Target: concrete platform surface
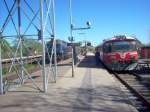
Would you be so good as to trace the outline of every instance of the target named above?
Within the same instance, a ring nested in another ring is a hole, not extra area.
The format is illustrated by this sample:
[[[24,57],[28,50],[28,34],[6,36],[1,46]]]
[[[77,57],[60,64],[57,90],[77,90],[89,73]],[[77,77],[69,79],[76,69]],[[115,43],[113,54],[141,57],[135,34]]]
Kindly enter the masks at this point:
[[[30,87],[30,81],[24,85],[25,86],[19,88],[15,91],[9,92],[7,94],[0,96],[0,112],[137,112],[135,108],[130,104],[125,95],[121,90],[119,86],[119,82],[116,81],[111,74],[108,73],[102,66],[96,67],[95,64],[94,58],[95,57],[90,54],[90,56],[88,56],[79,63],[75,70],[75,76],[73,79],[71,76],[71,69],[69,69],[64,75],[57,77],[60,79],[55,83],[49,83],[49,86],[48,91],[46,94],[36,91],[32,88],[28,88]],[[39,86],[42,82],[37,78],[39,84]]]

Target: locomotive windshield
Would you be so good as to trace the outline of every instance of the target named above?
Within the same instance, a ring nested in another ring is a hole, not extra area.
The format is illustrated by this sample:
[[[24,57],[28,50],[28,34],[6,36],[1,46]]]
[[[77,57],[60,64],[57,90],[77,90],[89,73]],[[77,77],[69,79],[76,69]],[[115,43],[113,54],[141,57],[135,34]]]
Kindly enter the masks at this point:
[[[108,53],[111,52],[122,52],[135,51],[136,49],[136,43],[133,41],[116,41],[118,42],[106,43],[104,47],[104,51]]]

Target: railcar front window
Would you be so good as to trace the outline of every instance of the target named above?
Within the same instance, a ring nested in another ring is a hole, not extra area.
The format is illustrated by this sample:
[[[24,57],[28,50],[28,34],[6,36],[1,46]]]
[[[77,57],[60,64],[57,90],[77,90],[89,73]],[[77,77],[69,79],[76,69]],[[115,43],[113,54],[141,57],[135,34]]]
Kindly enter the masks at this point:
[[[136,48],[135,44],[128,42],[113,42],[112,45],[112,52],[126,52],[135,50]]]

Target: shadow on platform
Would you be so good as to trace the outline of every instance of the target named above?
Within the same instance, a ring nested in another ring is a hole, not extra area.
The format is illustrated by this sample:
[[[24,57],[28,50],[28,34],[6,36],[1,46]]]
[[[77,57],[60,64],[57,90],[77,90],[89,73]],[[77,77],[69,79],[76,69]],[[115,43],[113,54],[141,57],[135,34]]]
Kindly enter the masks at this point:
[[[101,68],[105,69],[102,63],[100,61],[98,65],[96,65],[96,63],[95,56],[88,56],[84,58],[77,66],[77,67],[81,67],[92,68]]]
[[[0,107],[2,112],[7,112],[11,110],[13,111],[11,112],[15,112],[16,108],[19,111],[26,112],[30,112],[26,110],[38,111],[36,112],[40,111],[38,110],[45,112],[60,112],[61,109],[61,112],[92,112],[90,111],[99,112],[120,112],[121,109],[122,111],[123,112],[129,112],[127,108],[123,106],[124,104],[130,106],[128,105],[132,106],[130,102],[122,96],[121,97],[121,93],[118,93],[119,90],[114,87],[102,86],[98,86],[95,88],[82,88],[82,85],[81,88],[74,88],[68,89],[56,88],[56,90],[58,90],[55,94],[52,92],[44,95],[40,93],[39,94],[35,93],[30,94],[28,93],[14,95],[13,97],[11,96],[7,96],[7,98],[5,98],[1,98],[1,101],[5,101],[3,102],[0,103]],[[4,105],[4,102],[6,102],[6,99],[8,100],[9,98],[9,104],[8,102],[6,103]],[[11,109],[13,108],[14,110]]]

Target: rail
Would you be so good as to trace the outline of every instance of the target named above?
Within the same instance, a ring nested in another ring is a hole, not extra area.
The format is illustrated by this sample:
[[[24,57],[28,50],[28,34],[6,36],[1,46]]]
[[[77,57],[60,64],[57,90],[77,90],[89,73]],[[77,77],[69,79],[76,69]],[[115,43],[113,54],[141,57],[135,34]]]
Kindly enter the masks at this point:
[[[144,105],[146,107],[145,110],[147,112],[147,110],[150,110],[150,104],[149,95],[144,95],[145,91],[149,92],[150,91],[149,88],[148,88],[143,84],[141,82],[134,74],[129,74],[131,75],[127,74],[123,74],[113,73],[117,79],[131,91],[142,103],[142,105]],[[138,106],[137,109],[139,109]]]

